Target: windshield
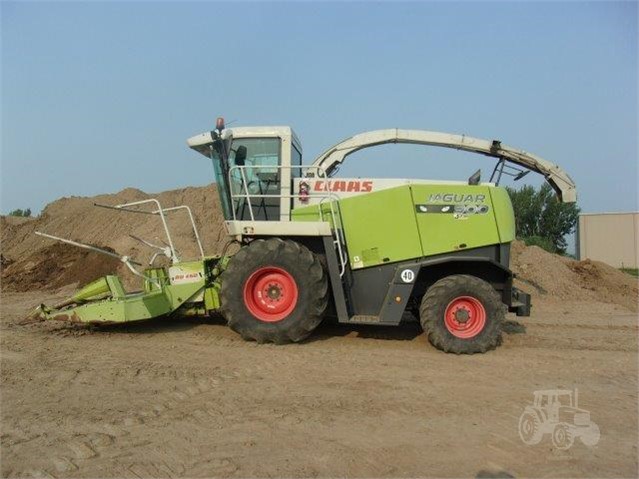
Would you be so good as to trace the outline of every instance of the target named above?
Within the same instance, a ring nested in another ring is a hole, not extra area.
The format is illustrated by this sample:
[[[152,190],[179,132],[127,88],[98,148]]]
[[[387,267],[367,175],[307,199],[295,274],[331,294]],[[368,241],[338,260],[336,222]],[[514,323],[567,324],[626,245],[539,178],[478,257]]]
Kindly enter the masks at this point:
[[[215,180],[224,218],[228,221],[232,217],[229,197],[227,183],[221,163],[221,158],[219,152],[211,147],[210,153],[214,169]]]
[[[280,191],[280,173],[278,167],[280,163],[280,138],[239,138],[234,140],[231,146],[228,163],[228,177],[224,176],[224,170],[221,166],[219,156],[214,153],[213,161],[216,181],[225,219],[232,219],[234,214],[236,219],[251,219],[251,209],[255,219],[276,219],[279,215],[279,198],[265,198],[260,195],[278,195]],[[250,203],[246,198],[248,193]]]

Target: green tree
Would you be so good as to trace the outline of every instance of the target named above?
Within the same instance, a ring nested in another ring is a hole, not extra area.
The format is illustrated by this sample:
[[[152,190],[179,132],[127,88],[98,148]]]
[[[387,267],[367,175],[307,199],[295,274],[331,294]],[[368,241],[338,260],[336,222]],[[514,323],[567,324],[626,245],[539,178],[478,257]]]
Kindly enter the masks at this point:
[[[574,232],[576,227],[580,210],[575,203],[561,203],[550,186],[545,182],[538,190],[528,184],[518,190],[513,188],[507,187],[513,206],[515,214],[517,236],[528,244],[535,244],[551,251],[550,245],[555,252],[564,253],[567,245],[565,236]]]
[[[30,208],[24,209],[26,210],[18,209],[14,210],[9,213],[9,216],[25,217],[29,217],[31,216],[31,212]]]

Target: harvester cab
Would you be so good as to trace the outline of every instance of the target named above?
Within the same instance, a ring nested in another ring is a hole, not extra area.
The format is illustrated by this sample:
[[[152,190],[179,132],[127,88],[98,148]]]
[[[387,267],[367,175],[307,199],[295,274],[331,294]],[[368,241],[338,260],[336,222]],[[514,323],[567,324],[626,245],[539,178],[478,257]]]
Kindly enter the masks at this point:
[[[507,191],[498,185],[504,174],[520,178],[530,171],[541,173],[563,202],[576,201],[575,184],[561,168],[532,154],[491,141],[450,134],[416,130],[389,129],[357,134],[326,150],[311,163],[303,164],[301,141],[288,126],[227,128],[219,117],[215,129],[190,138],[187,145],[212,161],[226,232],[241,248],[233,255],[205,257],[193,262],[182,263],[167,232],[167,246],[145,243],[172,258],[173,263],[161,288],[142,294],[141,303],[146,304],[145,294],[164,294],[164,305],[142,314],[121,313],[119,322],[171,314],[207,314],[220,311],[232,329],[248,340],[277,343],[298,342],[309,336],[327,314],[341,322],[392,326],[400,324],[407,311],[418,317],[431,343],[444,351],[458,353],[482,353],[499,345],[505,309],[523,317],[530,314],[530,297],[513,286],[513,274],[510,269],[510,243],[515,239],[515,220]],[[338,167],[355,151],[388,143],[405,143],[450,148],[477,153],[497,160],[489,182],[481,182],[477,173],[467,181],[437,181],[421,179],[337,178]],[[113,295],[81,304],[86,310],[80,321],[103,322],[100,307],[120,305],[124,300]],[[191,290],[177,293],[185,274],[171,274],[171,268],[192,271]],[[78,307],[74,302],[63,311]]]
[[[199,135],[188,140],[189,146],[212,159],[214,171],[224,218],[229,223],[239,221],[255,222],[272,221],[289,221],[291,212],[292,180],[300,177],[303,171],[309,168],[301,165],[302,151],[301,143],[290,127],[249,127],[225,129],[223,120],[218,119],[216,130]],[[261,223],[255,223],[258,228]]]

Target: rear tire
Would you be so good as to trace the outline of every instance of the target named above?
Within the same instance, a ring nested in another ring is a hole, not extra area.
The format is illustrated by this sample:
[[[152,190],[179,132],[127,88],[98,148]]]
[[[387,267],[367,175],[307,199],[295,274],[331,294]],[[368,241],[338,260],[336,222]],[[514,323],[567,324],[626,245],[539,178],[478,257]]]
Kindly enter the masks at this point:
[[[278,344],[301,341],[307,337],[321,322],[328,303],[329,290],[326,274],[318,258],[305,247],[293,241],[273,238],[267,240],[259,239],[242,248],[230,260],[221,278],[221,288],[220,292],[221,312],[227,320],[229,327],[238,333],[246,340],[254,340],[260,343],[272,342]]]
[[[461,354],[485,353],[501,344],[501,327],[504,320],[504,309],[499,295],[491,285],[482,279],[468,275],[452,275],[438,281],[428,289],[422,300],[420,311],[420,322],[432,345],[446,352]]]

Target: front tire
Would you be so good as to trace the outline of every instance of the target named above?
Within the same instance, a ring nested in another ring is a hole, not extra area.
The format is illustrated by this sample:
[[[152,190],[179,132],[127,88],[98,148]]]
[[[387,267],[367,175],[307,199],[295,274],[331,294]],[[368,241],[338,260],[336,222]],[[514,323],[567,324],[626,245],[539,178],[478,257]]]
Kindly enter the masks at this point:
[[[247,340],[254,340],[260,343],[272,342],[278,344],[301,341],[307,337],[321,322],[328,303],[328,281],[324,270],[318,258],[305,247],[293,241],[274,238],[266,240],[259,239],[242,248],[231,258],[221,278],[220,300],[222,313],[231,328]]]
[[[552,433],[552,442],[555,447],[559,450],[567,450],[573,445],[574,441],[574,437],[570,428],[567,424],[563,423],[558,423],[555,427]]]
[[[461,354],[485,353],[501,344],[501,329],[504,319],[504,307],[498,294],[490,284],[480,278],[468,275],[451,275],[438,281],[428,289],[422,300],[420,311],[420,322],[432,345],[446,352]]]

